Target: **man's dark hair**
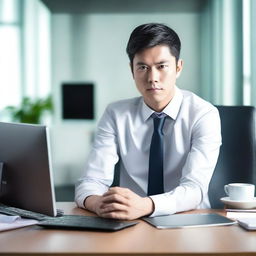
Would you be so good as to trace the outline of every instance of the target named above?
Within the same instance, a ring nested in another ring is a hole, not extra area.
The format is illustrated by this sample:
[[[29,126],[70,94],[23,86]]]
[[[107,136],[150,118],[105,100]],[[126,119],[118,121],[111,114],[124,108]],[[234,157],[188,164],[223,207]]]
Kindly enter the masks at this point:
[[[140,52],[145,49],[160,45],[167,45],[170,49],[171,54],[176,58],[176,63],[178,62],[180,54],[181,44],[179,37],[175,31],[169,27],[163,24],[157,23],[150,23],[137,26],[133,31],[130,36],[127,46],[126,51],[129,57],[129,58],[132,65],[135,54]]]

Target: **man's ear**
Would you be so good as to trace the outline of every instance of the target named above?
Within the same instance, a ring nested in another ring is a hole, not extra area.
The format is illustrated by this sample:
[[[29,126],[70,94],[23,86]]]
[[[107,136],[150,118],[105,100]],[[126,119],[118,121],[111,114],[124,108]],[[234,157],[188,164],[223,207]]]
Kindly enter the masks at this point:
[[[181,59],[179,59],[177,64],[176,73],[176,77],[177,79],[180,75],[182,71],[183,67],[183,60]]]
[[[131,71],[133,77],[134,79],[133,67],[132,63],[131,62],[129,63]]]

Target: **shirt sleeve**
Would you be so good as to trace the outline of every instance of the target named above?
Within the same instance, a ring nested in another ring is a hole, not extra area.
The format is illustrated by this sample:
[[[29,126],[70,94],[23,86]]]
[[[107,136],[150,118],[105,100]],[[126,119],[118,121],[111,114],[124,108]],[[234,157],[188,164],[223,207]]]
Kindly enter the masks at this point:
[[[88,196],[93,195],[101,195],[106,192],[113,181],[115,164],[118,162],[118,148],[116,136],[115,122],[111,111],[108,107],[105,111],[99,123],[98,127],[92,148],[87,160],[84,172],[82,176],[78,181],[76,185],[75,194],[75,201],[79,207],[84,208],[84,201]]]
[[[155,205],[155,210],[151,216],[151,217],[155,216],[171,214],[178,212],[185,211],[197,208],[205,208],[210,207],[210,204],[204,206],[201,202],[208,202],[208,188],[214,169],[216,165],[219,153],[219,149],[221,144],[221,130],[219,114],[217,108],[213,108],[199,118],[197,119],[192,129],[191,144],[191,148],[182,170],[182,174],[179,185],[173,190],[163,194],[151,196],[151,198]]]

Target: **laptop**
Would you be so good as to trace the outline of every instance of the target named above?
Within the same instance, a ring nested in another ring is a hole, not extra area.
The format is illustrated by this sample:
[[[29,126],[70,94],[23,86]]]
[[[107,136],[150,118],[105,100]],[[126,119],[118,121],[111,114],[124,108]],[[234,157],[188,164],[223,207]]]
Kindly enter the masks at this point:
[[[138,222],[131,222],[111,220],[95,217],[70,215],[58,216],[62,215],[56,208],[54,186],[51,159],[49,131],[47,126],[41,125],[24,124],[18,123],[8,123],[0,122],[0,212],[9,215],[18,215],[22,217],[36,219],[39,221],[38,225],[49,228],[83,229],[98,230],[105,230],[114,231],[135,225]]]
[[[0,203],[14,207],[23,209],[51,216],[57,216],[57,211],[55,203],[55,197],[49,141],[49,132],[47,127],[43,125],[38,125],[15,123],[8,123],[0,122]]]

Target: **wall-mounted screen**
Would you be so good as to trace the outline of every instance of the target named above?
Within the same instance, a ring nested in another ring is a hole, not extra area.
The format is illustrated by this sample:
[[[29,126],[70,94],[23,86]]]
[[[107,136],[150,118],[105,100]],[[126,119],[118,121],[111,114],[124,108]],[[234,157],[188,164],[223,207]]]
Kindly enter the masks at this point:
[[[63,83],[62,86],[62,115],[63,119],[81,119],[79,120],[88,119],[94,119],[94,85],[91,83]]]

